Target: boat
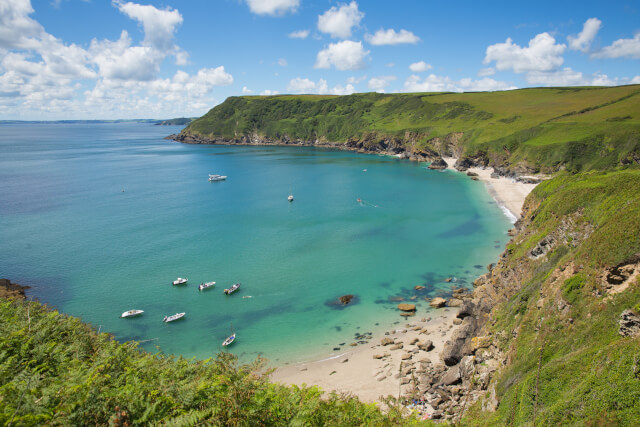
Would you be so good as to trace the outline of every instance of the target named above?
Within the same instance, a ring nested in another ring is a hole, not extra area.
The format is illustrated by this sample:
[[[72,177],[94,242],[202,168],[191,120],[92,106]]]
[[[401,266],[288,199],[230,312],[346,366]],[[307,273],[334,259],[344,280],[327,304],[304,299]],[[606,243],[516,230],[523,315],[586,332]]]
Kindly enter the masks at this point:
[[[234,285],[227,289],[224,289],[224,293],[228,295],[236,291],[240,288],[240,283],[235,283]]]
[[[214,286],[217,283],[214,281],[210,282],[208,282],[200,284],[198,287],[199,291],[201,291],[209,288]]]
[[[226,180],[227,176],[225,176],[217,174],[209,174],[209,178],[208,179],[210,182]]]
[[[294,198],[292,194],[291,193],[288,197],[288,201],[291,202],[295,199]]]
[[[177,313],[173,315],[164,317],[163,322],[168,323],[182,318],[187,314],[184,312],[180,313]]]
[[[222,343],[222,346],[227,346],[231,344],[235,341],[236,335],[235,333],[231,333],[233,334],[231,335],[225,339]]]
[[[179,277],[171,283],[174,285],[178,285],[185,284],[189,281],[188,280],[187,278],[183,278]]]
[[[140,310],[132,309],[134,310],[129,310],[122,313],[121,318],[132,317],[134,317],[142,314],[143,312],[144,314],[144,310]]]

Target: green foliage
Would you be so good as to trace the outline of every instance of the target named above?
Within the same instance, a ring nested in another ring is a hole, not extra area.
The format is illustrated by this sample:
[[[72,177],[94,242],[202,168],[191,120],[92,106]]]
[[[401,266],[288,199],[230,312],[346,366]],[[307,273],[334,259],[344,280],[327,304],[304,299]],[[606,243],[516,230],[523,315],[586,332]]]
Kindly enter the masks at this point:
[[[620,313],[631,307],[640,312],[640,280],[623,292],[612,295],[602,295],[598,285],[603,269],[618,265],[640,251],[640,171],[621,170],[606,172],[592,172],[573,175],[565,173],[542,183],[532,192],[529,203],[537,207],[531,214],[526,237],[510,245],[506,264],[519,271],[525,281],[514,295],[495,309],[488,333],[500,338],[500,347],[509,353],[509,362],[497,377],[496,390],[500,403],[496,413],[483,412],[479,404],[474,406],[465,418],[466,425],[637,425],[640,415],[640,351],[637,338],[621,337],[618,332]],[[529,257],[530,249],[553,232],[556,248],[536,260]],[[561,281],[552,273],[564,270],[568,264],[579,271]],[[560,296],[571,305],[564,308]]]
[[[586,282],[586,277],[582,274],[576,274],[570,278],[565,280],[562,287],[562,292],[564,297],[570,304],[574,304],[579,296],[581,290],[584,286]]]
[[[523,163],[534,170],[549,173],[563,169],[573,172],[609,169],[621,164],[637,164],[640,157],[640,85],[631,85],[609,88],[574,88],[528,89],[500,92],[454,94],[450,93],[382,94],[371,93],[336,96],[289,95],[265,97],[231,97],[188,126],[183,132],[209,138],[239,139],[244,136],[256,135],[276,141],[286,139],[313,142],[317,141],[341,145],[349,141],[362,141],[366,150],[384,149],[385,140],[409,149],[434,148],[433,140],[455,133],[464,133],[462,148],[465,156],[477,157],[482,155],[497,165]]]
[[[140,351],[135,342],[120,344],[104,333],[99,334],[78,319],[60,314],[34,302],[0,300],[0,425],[126,425],[145,425],[162,423],[172,425],[406,425],[416,422],[413,418],[402,418],[398,405],[389,400],[390,410],[385,415],[374,405],[361,403],[355,397],[333,394],[322,397],[322,391],[315,387],[287,387],[270,382],[262,360],[241,366],[233,355],[221,352],[215,359],[192,360]]]

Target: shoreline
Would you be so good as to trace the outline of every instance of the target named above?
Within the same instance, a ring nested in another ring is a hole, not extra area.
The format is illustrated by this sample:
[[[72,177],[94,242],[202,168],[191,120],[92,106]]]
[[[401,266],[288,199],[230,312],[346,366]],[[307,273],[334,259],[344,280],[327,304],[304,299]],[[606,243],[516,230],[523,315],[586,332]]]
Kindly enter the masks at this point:
[[[417,317],[408,318],[404,327],[376,336],[367,344],[359,346],[342,354],[318,360],[276,367],[271,376],[272,381],[290,385],[318,386],[325,392],[332,392],[353,394],[362,401],[370,403],[380,403],[382,397],[390,396],[399,397],[409,395],[420,386],[412,381],[420,374],[444,371],[446,367],[441,357],[445,344],[459,327],[460,321],[456,318],[458,307],[448,307],[420,312]],[[513,224],[520,218],[525,198],[538,185],[519,182],[505,177],[492,178],[493,168],[484,168],[473,167],[467,170],[475,174],[478,180],[484,183],[486,189]],[[442,159],[447,163],[447,169],[462,173],[453,167],[457,159],[450,157]],[[432,414],[434,409],[427,404],[424,411],[428,414]],[[427,350],[423,344],[429,340],[434,348]],[[388,339],[393,340],[393,344],[383,345]],[[419,320],[412,320],[419,316],[428,316]]]
[[[406,318],[396,329],[385,332],[379,336],[374,336],[369,343],[357,346],[341,354],[322,359],[277,367],[271,375],[271,381],[289,385],[319,386],[323,391],[352,394],[356,396],[362,401],[370,403],[380,402],[381,397],[407,395],[416,385],[410,380],[414,375],[423,372],[431,367],[445,366],[439,358],[445,344],[457,328],[454,322],[458,310],[454,307],[448,307],[416,312],[415,316]]]
[[[458,159],[451,157],[442,157],[447,164],[447,169],[462,173],[470,172],[477,174],[478,180],[483,182],[488,192],[503,210],[506,210],[505,214],[510,218],[512,223],[521,218],[523,204],[527,196],[538,184],[523,183],[506,177],[492,178],[493,168],[486,168],[472,167],[463,172],[456,170],[453,166]]]

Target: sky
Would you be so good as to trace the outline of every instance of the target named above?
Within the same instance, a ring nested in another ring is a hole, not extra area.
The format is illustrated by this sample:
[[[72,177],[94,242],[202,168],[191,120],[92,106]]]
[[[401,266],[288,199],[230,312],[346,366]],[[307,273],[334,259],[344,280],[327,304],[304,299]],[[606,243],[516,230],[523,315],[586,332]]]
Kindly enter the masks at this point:
[[[295,0],[172,0],[135,2],[119,0],[0,0],[0,120],[118,119],[191,117],[200,116],[230,96],[312,93],[341,95],[362,92],[490,91],[543,86],[605,86],[640,83],[640,2],[623,0],[539,1],[533,2],[501,1],[365,0],[355,1]]]

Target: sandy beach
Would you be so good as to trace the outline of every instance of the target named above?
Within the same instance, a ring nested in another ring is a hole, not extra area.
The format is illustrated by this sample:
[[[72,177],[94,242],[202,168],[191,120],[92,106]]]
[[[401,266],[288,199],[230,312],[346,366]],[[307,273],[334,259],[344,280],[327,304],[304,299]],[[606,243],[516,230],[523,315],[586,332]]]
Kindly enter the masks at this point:
[[[467,172],[476,173],[479,180],[484,182],[490,195],[494,198],[499,205],[507,209],[511,215],[514,222],[520,218],[525,198],[533,189],[538,184],[528,184],[516,181],[506,177],[492,178],[493,168],[482,169],[482,168],[473,167],[468,169]],[[457,171],[453,166],[457,160],[456,158],[448,158],[443,158],[448,165],[448,169]]]
[[[418,311],[415,316],[403,319],[398,311],[398,318],[402,320],[398,327],[372,339],[369,343],[356,346],[351,350],[330,359],[296,364],[278,368],[272,375],[272,380],[280,383],[302,385],[318,385],[325,391],[334,391],[353,394],[366,402],[374,402],[389,395],[396,397],[401,393],[406,396],[413,387],[412,378],[429,366],[442,365],[439,355],[444,345],[456,327],[453,323],[458,310],[454,307]]]
[[[410,395],[415,386],[415,378],[431,371],[436,371],[445,368],[440,356],[445,344],[449,339],[459,323],[456,315],[458,310],[455,306],[436,309],[430,308],[400,322],[403,326],[386,332],[382,335],[373,337],[367,344],[361,344],[342,354],[327,359],[289,365],[276,369],[272,375],[272,380],[286,384],[307,385],[317,385],[325,391],[332,391],[357,395],[364,402],[377,402],[382,397],[391,395],[395,397]],[[490,177],[494,169],[471,168],[467,171],[476,173],[478,180],[483,182],[492,196],[511,218],[513,222],[520,218],[525,198],[537,184],[527,184],[503,177],[497,178]],[[454,170],[455,158],[444,158],[450,169]]]

